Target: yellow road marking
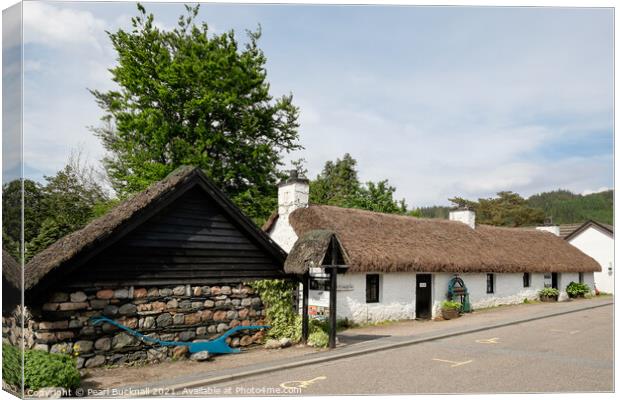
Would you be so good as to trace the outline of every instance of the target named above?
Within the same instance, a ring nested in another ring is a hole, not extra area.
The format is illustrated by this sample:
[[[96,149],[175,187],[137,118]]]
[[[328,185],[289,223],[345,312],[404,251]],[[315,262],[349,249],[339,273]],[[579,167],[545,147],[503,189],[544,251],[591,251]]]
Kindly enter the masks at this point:
[[[475,341],[476,343],[489,344],[497,344],[499,339],[500,338],[494,337],[496,338],[484,339],[480,339]]]
[[[280,384],[280,387],[285,388],[306,388],[312,384],[319,380],[323,380],[328,379],[324,376],[321,376],[305,381],[302,380],[284,382]]]
[[[460,362],[448,360],[434,358],[431,360],[448,363],[452,364],[451,367],[456,367],[467,364],[468,364],[474,361],[472,360],[471,360]]]
[[[580,332],[580,330],[575,330],[569,331],[557,329],[550,329],[551,332],[567,333],[571,335],[573,335]]]

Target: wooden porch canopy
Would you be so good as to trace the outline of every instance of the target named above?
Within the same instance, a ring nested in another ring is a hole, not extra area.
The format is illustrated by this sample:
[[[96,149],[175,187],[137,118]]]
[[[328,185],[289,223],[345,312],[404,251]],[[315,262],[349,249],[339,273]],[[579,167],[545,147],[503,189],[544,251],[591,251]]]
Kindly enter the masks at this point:
[[[329,348],[335,348],[336,344],[337,291],[337,274],[346,272],[348,258],[337,236],[333,231],[325,230],[311,230],[298,239],[288,255],[284,267],[285,273],[298,275],[302,277],[303,288],[302,311],[302,341],[307,342],[309,332],[308,325],[309,319],[308,306],[310,272],[314,270],[322,270],[329,274],[330,280],[329,321],[330,319]]]

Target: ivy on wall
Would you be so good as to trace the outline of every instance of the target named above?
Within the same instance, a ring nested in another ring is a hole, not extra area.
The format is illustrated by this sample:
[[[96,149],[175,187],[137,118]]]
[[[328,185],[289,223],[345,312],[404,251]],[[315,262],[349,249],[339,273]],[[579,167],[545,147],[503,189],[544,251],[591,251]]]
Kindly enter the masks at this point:
[[[294,342],[298,342],[301,337],[301,317],[296,311],[294,305],[294,293],[297,288],[296,282],[275,279],[273,280],[263,280],[249,283],[257,292],[265,305],[267,319],[271,327],[268,332],[269,337],[278,339],[283,338],[289,338]]]

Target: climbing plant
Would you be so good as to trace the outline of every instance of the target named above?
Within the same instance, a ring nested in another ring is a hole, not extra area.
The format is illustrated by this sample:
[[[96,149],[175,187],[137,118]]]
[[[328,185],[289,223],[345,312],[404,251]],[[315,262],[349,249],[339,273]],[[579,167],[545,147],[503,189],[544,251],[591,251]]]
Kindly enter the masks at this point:
[[[253,282],[250,284],[257,292],[265,305],[268,323],[272,326],[267,335],[272,338],[289,338],[295,342],[299,341],[301,337],[301,318],[296,311],[294,305],[294,293],[296,286],[295,282],[274,279],[276,280],[264,280]]]

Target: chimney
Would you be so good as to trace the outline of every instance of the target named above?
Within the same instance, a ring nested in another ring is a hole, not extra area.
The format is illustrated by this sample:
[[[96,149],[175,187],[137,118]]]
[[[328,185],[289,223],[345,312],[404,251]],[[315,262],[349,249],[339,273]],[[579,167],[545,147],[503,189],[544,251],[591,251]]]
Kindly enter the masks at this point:
[[[475,229],[476,221],[476,216],[474,211],[470,210],[466,207],[463,207],[449,212],[449,220],[454,221],[458,221],[463,223],[469,226],[470,228]]]
[[[291,170],[289,177],[278,184],[278,213],[280,217],[287,216],[295,210],[295,209],[307,207],[309,200],[309,179],[299,178],[297,170]]]
[[[551,218],[546,218],[543,226],[536,227],[537,230],[549,232],[557,236],[560,236],[560,229],[559,225],[554,225]]]

